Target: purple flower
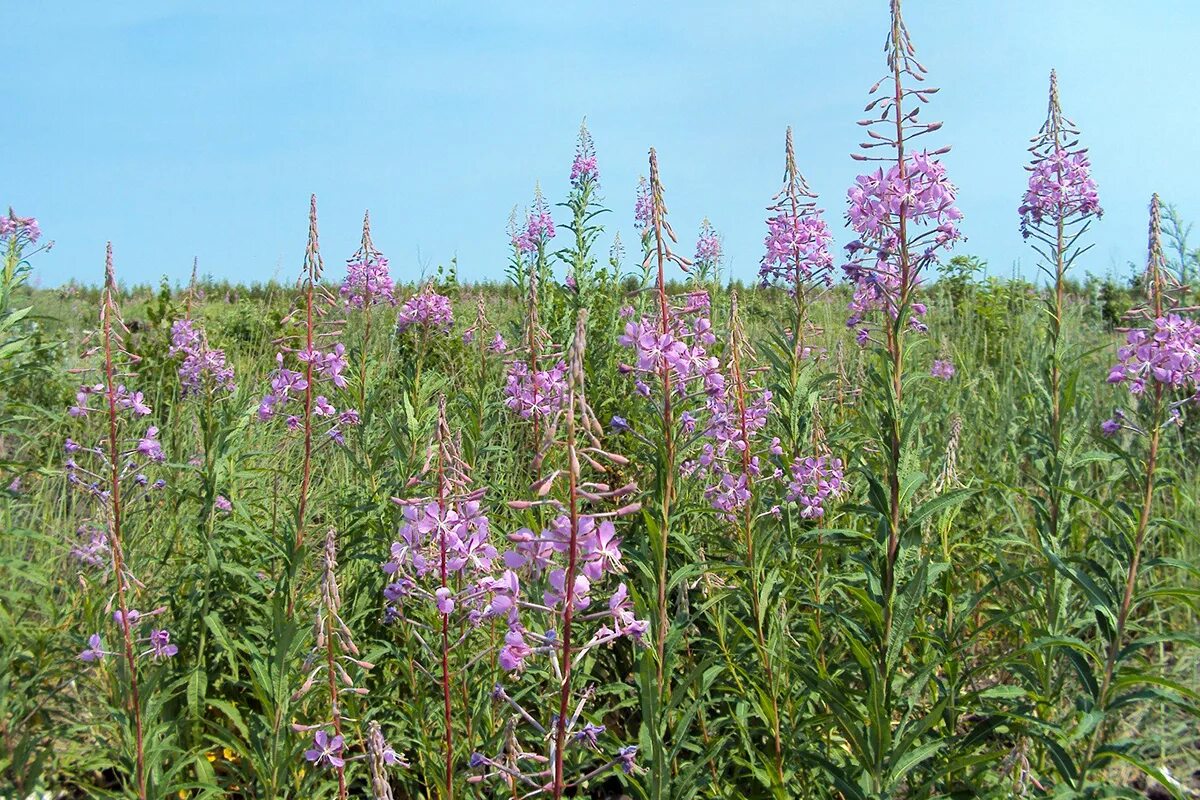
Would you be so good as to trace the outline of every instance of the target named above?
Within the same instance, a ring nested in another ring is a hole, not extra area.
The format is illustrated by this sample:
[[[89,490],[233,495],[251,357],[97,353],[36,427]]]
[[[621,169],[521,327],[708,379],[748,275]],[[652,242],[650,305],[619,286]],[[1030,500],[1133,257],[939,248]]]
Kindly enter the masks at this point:
[[[580,125],[579,136],[570,174],[570,183],[577,188],[581,188],[586,181],[594,182],[598,181],[598,172],[596,155],[593,138],[586,126],[586,121]]]
[[[1018,211],[1021,218],[1021,232],[1028,239],[1032,228],[1048,222],[1081,220],[1090,216],[1101,216],[1103,212],[1099,204],[1097,186],[1090,173],[1091,166],[1085,149],[1071,153],[1059,147],[1039,160],[1031,168],[1027,188]]]
[[[339,293],[348,307],[363,309],[367,305],[387,304],[395,306],[397,302],[394,296],[394,283],[389,273],[387,258],[377,252],[373,252],[365,258],[350,259],[347,264],[347,275],[339,289]]]
[[[1107,419],[1101,423],[1101,431],[1104,436],[1109,437],[1115,436],[1120,430],[1123,425],[1115,419]]]
[[[651,192],[649,182],[642,176],[638,184],[634,207],[635,227],[644,234],[649,230],[652,221],[654,201]]]
[[[140,439],[137,445],[137,452],[155,462],[161,462],[165,460],[165,456],[163,452],[160,444],[157,440],[158,428],[151,425],[147,430],[145,436]]]
[[[764,286],[773,282],[780,283],[793,293],[806,282],[817,278],[826,282],[831,282],[830,270],[833,264],[833,257],[829,251],[832,235],[820,209],[808,204],[795,216],[789,211],[781,211],[767,220],[768,233],[764,241],[765,253],[760,264],[759,274]]]
[[[627,774],[632,774],[636,766],[635,761],[638,750],[638,746],[630,745],[621,748],[618,753],[618,757],[623,771]]]
[[[399,312],[396,329],[398,333],[403,333],[414,326],[427,328],[445,333],[451,329],[454,323],[452,306],[448,297],[439,294],[427,287],[407,300]]]
[[[103,649],[101,638],[99,634],[92,634],[88,640],[88,648],[82,651],[78,656],[80,660],[91,663],[99,661],[107,654]]]
[[[800,507],[800,516],[804,519],[820,519],[825,515],[825,500],[842,496],[847,488],[844,482],[843,466],[841,460],[830,456],[818,456],[795,460],[791,467],[792,480],[788,488],[787,497],[789,501],[797,502]]]
[[[848,193],[847,221],[860,237],[846,247],[852,260],[842,267],[846,276],[854,285],[847,327],[858,328],[870,311],[883,310],[894,320],[898,315],[900,294],[919,284],[921,268],[936,260],[938,251],[952,246],[961,236],[957,226],[963,215],[955,205],[956,189],[946,176],[944,166],[925,151],[907,156],[903,173],[897,165],[858,177]],[[914,251],[907,275],[908,287],[901,286],[905,276],[898,262],[901,217],[907,225],[908,244]]]
[[[113,612],[113,620],[118,625],[123,625],[123,620],[127,619],[131,627],[136,624],[142,615],[137,609],[130,609],[124,616],[120,610]]]
[[[33,217],[22,218],[17,216],[10,207],[7,215],[0,215],[0,242],[7,242],[13,239],[17,240],[18,244],[35,244],[41,238],[41,231],[37,219]]]
[[[948,381],[955,375],[956,370],[952,362],[948,360],[935,360],[932,365],[930,372],[931,376],[937,379]]]
[[[722,254],[720,237],[706,217],[702,223],[700,231],[695,248],[694,261],[698,264],[716,265],[720,260]]]
[[[525,661],[533,652],[524,639],[523,631],[516,629],[510,629],[505,635],[504,639],[505,643],[499,654],[499,664],[506,671],[514,671],[522,669]]]
[[[451,590],[442,586],[435,591],[436,605],[439,612],[444,615],[448,615],[454,611],[455,603]]]
[[[219,511],[226,513],[230,512],[232,509],[232,505],[229,499],[222,495],[218,495],[214,501],[214,507]]]
[[[541,418],[552,415],[562,407],[566,400],[567,376],[567,367],[565,361],[559,360],[554,366],[548,369],[530,372],[529,365],[522,361],[515,361],[510,364],[503,392],[506,406],[523,419]]]
[[[1200,324],[1174,312],[1154,320],[1152,329],[1132,329],[1126,335],[1126,345],[1118,349],[1118,362],[1112,369],[1107,379],[1110,384],[1126,383],[1132,394],[1141,394],[1149,382],[1156,382],[1172,389],[1183,389],[1193,394],[1200,390]]]
[[[581,743],[590,748],[594,749],[598,749],[598,736],[606,730],[605,725],[598,725],[588,722],[581,728],[573,734],[573,740],[577,743]]]
[[[533,253],[556,235],[556,231],[550,211],[539,186],[535,188],[535,195],[533,207],[527,212],[525,224],[523,228],[516,229],[513,234],[513,244],[523,253]]]
[[[149,639],[151,646],[151,650],[156,660],[172,657],[178,653],[178,647],[170,642],[170,633],[165,629],[157,629],[151,631]]]
[[[345,767],[345,761],[341,756],[344,746],[344,738],[340,735],[332,735],[324,730],[319,730],[315,733],[312,747],[305,751],[305,759],[317,766],[326,766],[341,768]]]

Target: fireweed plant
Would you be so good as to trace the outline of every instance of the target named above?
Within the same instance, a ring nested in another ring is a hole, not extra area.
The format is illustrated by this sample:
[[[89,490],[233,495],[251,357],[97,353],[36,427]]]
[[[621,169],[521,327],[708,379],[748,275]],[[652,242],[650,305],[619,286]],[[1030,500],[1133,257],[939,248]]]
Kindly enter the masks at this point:
[[[565,397],[567,364],[552,341],[550,332],[542,325],[542,313],[547,305],[553,310],[553,296],[546,291],[551,285],[547,254],[548,243],[556,234],[554,222],[539,185],[536,189],[533,207],[527,211],[523,226],[510,225],[510,236],[513,249],[512,272],[518,287],[524,291],[527,313],[523,325],[522,346],[514,349],[510,355],[503,393],[505,406],[516,416],[530,423],[533,452],[540,446],[545,419],[561,410]],[[594,157],[583,164],[591,171],[582,174],[577,178],[590,187],[595,168]]]
[[[1037,549],[1051,554],[1045,561],[1043,595],[1046,602],[1038,634],[1049,639],[1063,634],[1064,596],[1058,584],[1058,572],[1053,562],[1066,550],[1080,551],[1082,531],[1071,524],[1070,513],[1073,497],[1081,492],[1079,464],[1088,462],[1083,450],[1088,438],[1068,433],[1079,427],[1072,423],[1078,402],[1078,358],[1069,353],[1063,334],[1067,310],[1066,283],[1068,270],[1090,247],[1083,237],[1102,213],[1086,149],[1079,145],[1079,131],[1062,113],[1056,72],[1051,72],[1046,120],[1032,141],[1028,183],[1018,210],[1021,233],[1037,252],[1039,269],[1052,282],[1053,292],[1046,297],[1046,389],[1050,403],[1045,418],[1032,427],[1038,431],[1033,457],[1039,465],[1034,477],[1040,497],[1035,498]],[[1014,668],[1021,673],[1031,669],[1038,700],[1036,710],[1040,717],[1052,716],[1064,683],[1060,672],[1070,668],[1070,658],[1062,651],[1050,646],[1029,651],[1027,665],[1018,663]],[[953,367],[934,361],[934,377],[952,375]],[[1041,762],[1045,753],[1039,750],[1036,761]]]
[[[677,255],[655,154],[632,208],[643,256],[625,277],[618,237],[605,258],[596,145],[582,127],[558,205],[539,195],[510,225],[513,286],[458,287],[452,268],[427,285],[396,286],[366,224],[345,281],[323,286],[313,207],[301,291],[194,283],[181,300],[167,286],[119,291],[109,269],[103,286],[40,290],[23,280],[42,239],[35,219],[0,217],[0,473],[0,794],[149,798],[453,797],[827,798],[831,800],[1050,797],[1098,800],[1159,791],[1186,798],[1197,713],[1195,404],[1200,381],[1200,330],[1173,272],[1192,267],[1182,240],[1178,268],[1163,254],[1160,201],[1152,201],[1148,267],[1140,285],[1076,279],[1099,208],[1088,160],[1053,91],[1020,202],[1021,229],[1036,248],[1049,285],[977,276],[982,261],[966,256],[932,270],[960,237],[956,197],[922,117],[932,95],[894,2],[884,78],[872,93],[863,159],[877,159],[848,192],[849,283],[831,288],[832,238],[788,136],[782,189],[768,208],[759,287],[722,287],[723,244],[711,224],[701,225],[694,262]],[[66,352],[91,327],[84,361]]]
[[[405,378],[408,388],[404,398],[404,427],[409,443],[408,454],[410,462],[415,461],[425,436],[434,423],[434,405],[430,402],[440,388],[440,379],[428,383],[425,367],[432,351],[444,340],[448,339],[454,326],[454,313],[450,296],[440,293],[431,280],[423,285],[400,306],[396,319],[395,336],[397,340],[411,346],[415,354],[407,360]]]
[[[321,283],[324,264],[319,249],[316,195],[310,198],[308,242],[299,283],[301,306],[283,321],[286,326],[299,314],[300,333],[279,340],[280,349],[275,356],[276,367],[269,377],[269,392],[260,400],[257,416],[264,424],[282,420],[288,432],[300,432],[303,450],[301,485],[297,501],[291,575],[302,560],[310,496],[314,450],[324,443],[344,444],[343,428],[359,424],[359,411],[344,406],[340,412],[323,390],[337,399],[338,394],[347,394],[348,382],[344,374],[348,361],[343,344],[331,340],[340,330],[326,314],[337,302]],[[290,369],[292,362],[300,369]]]
[[[690,495],[680,496],[680,469],[696,470],[689,462],[702,437],[708,401],[723,395],[725,380],[718,358],[709,351],[718,342],[711,321],[711,301],[707,291],[692,288],[675,295],[667,286],[667,265],[674,264],[687,273],[693,264],[672,249],[677,240],[668,218],[655,150],[649,152],[650,180],[639,183],[634,209],[635,222],[642,235],[642,283],[632,303],[623,308],[624,331],[617,341],[630,350],[620,368],[635,390],[628,411],[611,419],[613,430],[628,435],[639,462],[653,466],[650,502],[641,516],[647,532],[640,554],[642,595],[654,599],[653,647],[643,658],[638,685],[642,719],[641,742],[649,762],[647,795],[662,798],[700,781],[695,773],[706,765],[698,758],[682,773],[672,765],[693,743],[690,729],[694,720],[705,746],[711,745],[695,684],[677,699],[672,694],[676,671],[701,672],[690,642],[695,633],[688,594],[705,560],[702,545],[689,525],[678,530],[676,520],[699,512]],[[736,476],[726,483],[722,475],[703,485],[711,487],[709,502],[732,507],[738,492]],[[697,462],[713,467],[713,460],[697,453]],[[670,597],[677,595],[674,625]],[[672,561],[692,566],[672,570]]]
[[[74,548],[77,559],[94,567],[90,579],[98,584],[99,594],[105,598],[102,613],[113,623],[91,634],[78,657],[83,666],[102,673],[113,663],[110,685],[122,757],[121,772],[130,779],[129,790],[141,800],[158,796],[164,788],[161,761],[165,753],[164,732],[147,722],[148,711],[161,705],[147,699],[143,672],[155,670],[153,664],[174,657],[179,651],[161,617],[165,606],[144,613],[136,608],[139,596],[146,600],[149,590],[133,573],[124,533],[129,512],[147,504],[150,494],[163,490],[166,481],[146,474],[165,460],[156,427],[146,420],[152,413],[141,394],[124,383],[135,376],[128,370],[135,362],[123,345],[128,332],[121,317],[111,244],[107,245],[104,287],[101,293],[97,341],[84,356],[99,363],[82,371],[87,377],[68,413],[79,422],[102,421],[95,429],[64,440],[66,482],[82,495],[91,539],[86,549]]]
[[[168,355],[178,360],[178,374],[181,398],[187,401],[193,401],[198,409],[198,418],[202,441],[201,469],[204,477],[204,506],[211,509],[221,500],[228,502],[217,486],[214,460],[221,448],[222,431],[228,427],[229,420],[218,416],[219,404],[236,391],[233,368],[229,365],[225,350],[210,346],[205,328],[191,316],[191,297],[195,294],[189,290],[189,301],[186,306],[184,318],[175,321],[171,327],[171,342]]]
[[[336,529],[331,527],[327,532],[322,557],[322,575],[315,626],[315,643],[304,664],[305,679],[292,698],[294,703],[309,695],[321,696],[324,715],[318,722],[308,724],[294,723],[292,728],[298,733],[312,735],[311,745],[304,753],[304,759],[318,769],[328,769],[336,775],[339,800],[348,798],[347,763],[353,760],[371,760],[372,783],[387,782],[386,773],[377,776],[376,756],[385,767],[405,763],[386,742],[378,728],[366,735],[360,729],[356,740],[351,739],[351,729],[358,721],[347,716],[347,704],[352,698],[366,695],[368,690],[358,685],[350,671],[370,671],[374,665],[362,658],[349,627],[341,615],[342,601],[338,580],[337,541]],[[371,752],[371,739],[379,738],[378,757]]]
[[[940,650],[912,640],[931,603],[930,590],[937,576],[951,565],[934,562],[923,546],[924,520],[965,498],[965,492],[937,495],[913,507],[925,477],[915,465],[922,462],[914,432],[926,412],[911,402],[911,393],[928,374],[906,373],[906,366],[920,351],[926,306],[916,298],[923,271],[960,237],[954,189],[937,157],[948,149],[916,150],[915,143],[942,125],[920,122],[919,111],[936,89],[916,88],[926,76],[901,15],[899,0],[893,0],[886,52],[888,73],[871,88],[867,111],[877,115],[860,123],[869,134],[855,160],[881,163],[876,171],[859,176],[848,192],[847,221],[858,238],[847,246],[850,261],[842,268],[854,287],[847,324],[870,353],[866,414],[872,417],[866,447],[878,457],[864,459],[860,472],[868,490],[864,514],[875,519],[874,535],[856,556],[866,580],[844,588],[853,604],[836,616],[837,626],[849,645],[854,664],[850,668],[817,664],[808,680],[827,705],[837,734],[845,749],[817,748],[811,758],[847,797],[891,798],[913,781],[912,770],[950,745],[954,733],[932,732],[939,716],[929,710],[943,700],[933,679],[944,656]]]
[[[1156,194],[1151,199],[1147,269],[1144,274],[1145,304],[1130,313],[1136,327],[1129,328],[1107,380],[1111,384],[1129,389],[1129,404],[1100,426],[1140,496],[1136,502],[1113,501],[1103,514],[1114,530],[1110,536],[1095,536],[1087,557],[1069,560],[1054,557],[1054,563],[1092,609],[1094,626],[1053,636],[1054,643],[1069,653],[1081,690],[1072,714],[1036,730],[1050,746],[1051,762],[1062,786],[1080,797],[1116,796],[1112,786],[1098,774],[1113,762],[1124,762],[1174,790],[1179,784],[1151,762],[1135,730],[1125,736],[1119,725],[1131,709],[1157,702],[1195,712],[1197,697],[1193,689],[1173,681],[1148,662],[1147,656],[1166,641],[1182,654],[1196,646],[1194,635],[1156,631],[1153,610],[1164,605],[1189,602],[1188,593],[1161,584],[1161,575],[1196,567],[1168,557],[1149,557],[1156,530],[1166,532],[1174,523],[1168,518],[1154,516],[1156,492],[1176,478],[1163,467],[1164,438],[1184,423],[1184,410],[1200,399],[1200,327],[1178,300],[1183,291],[1167,265],[1162,246],[1160,200]]]
[[[785,138],[785,164],[783,185],[768,208],[767,233],[764,242],[765,251],[760,263],[759,276],[764,286],[775,285],[784,288],[794,303],[795,311],[792,321],[793,356],[798,362],[804,355],[809,323],[807,308],[832,281],[833,255],[828,251],[832,238],[821,209],[816,206],[817,197],[797,167],[792,129],[789,125]]]
[[[0,252],[4,261],[0,266],[0,364],[18,355],[22,350],[26,337],[19,334],[19,324],[32,312],[32,306],[17,309],[11,308],[15,291],[24,284],[32,268],[28,260],[32,255],[52,249],[53,241],[38,246],[42,233],[37,219],[32,217],[18,217],[10,207],[6,216],[0,216]]]
[[[606,481],[612,467],[629,465],[627,459],[606,449],[600,438],[604,429],[587,402],[585,388],[586,310],[581,310],[570,346],[567,396],[561,410],[549,419],[538,461],[549,471],[531,487],[535,499],[510,501],[509,508],[523,512],[543,510],[552,515],[549,524],[539,530],[524,527],[508,535],[512,547],[503,554],[504,571],[488,586],[490,601],[484,612],[504,619],[507,627],[498,663],[508,675],[497,683],[492,698],[513,718],[502,751],[492,755],[477,751],[471,755],[470,766],[480,772],[472,781],[496,780],[508,785],[513,796],[526,797],[546,792],[557,800],[569,790],[573,796],[616,767],[631,775],[636,771],[637,745],[608,745],[609,735],[602,713],[588,707],[597,695],[592,679],[598,652],[625,638],[641,644],[649,624],[637,618],[627,583],[616,580],[626,569],[616,522],[641,510],[636,501],[605,512],[597,507],[623,501],[638,490],[635,484],[614,486]],[[607,757],[591,754],[611,750]]]
[[[658,476],[655,488],[657,517],[650,526],[650,542],[655,562],[656,617],[654,635],[657,680],[661,686],[664,673],[669,619],[668,596],[668,565],[672,504],[676,495],[675,480],[679,465],[676,439],[680,396],[698,381],[707,392],[715,392],[723,380],[715,359],[708,356],[705,347],[716,342],[707,313],[710,305],[707,293],[695,292],[684,295],[682,307],[677,307],[667,288],[666,267],[670,262],[686,270],[691,261],[673,252],[671,246],[678,241],[667,218],[656,153],[652,147],[649,154],[650,181],[640,184],[635,202],[635,222],[641,231],[644,251],[643,273],[657,275],[652,293],[641,304],[647,313],[627,322],[620,343],[633,351],[632,363],[622,367],[632,377],[636,393],[653,405],[660,437],[654,448]],[[632,318],[636,312],[631,306],[623,315]],[[619,418],[613,421],[614,427],[622,427]]]
[[[774,655],[784,643],[779,634],[782,626],[768,625],[780,616],[776,613],[767,615],[763,607],[761,587],[765,574],[756,545],[756,520],[761,492],[759,482],[781,479],[784,471],[771,463],[771,458],[783,454],[777,437],[763,446],[764,432],[773,409],[770,389],[756,385],[752,356],[741,322],[736,291],[730,296],[729,341],[725,353],[725,376],[705,398],[706,417],[698,458],[684,462],[680,474],[705,481],[704,494],[721,518],[739,529],[742,549],[739,555],[745,571],[738,583],[747,602],[738,608],[726,602],[721,610],[751,621],[759,681],[748,679],[754,686],[751,695],[759,699],[758,716],[767,723],[772,750],[766,761],[772,767],[764,771],[772,777],[766,783],[777,791],[785,791],[784,750],[779,701],[780,676]],[[725,620],[718,623],[717,635],[723,651],[728,652]],[[744,729],[740,732],[747,743],[755,738],[753,732]],[[778,515],[779,507],[770,507],[766,515]],[[686,432],[693,424],[689,418],[682,423]]]
[[[421,473],[409,482],[409,489],[424,488],[429,494],[392,499],[403,509],[403,521],[383,568],[389,582],[384,589],[387,620],[416,641],[420,651],[414,666],[438,687],[442,707],[444,771],[435,777],[445,798],[454,798],[458,782],[456,778],[455,713],[466,715],[467,684],[462,682],[486,654],[487,620],[503,616],[510,606],[507,590],[497,580],[499,561],[497,549],[492,543],[490,523],[482,503],[486,490],[471,488],[470,467],[461,457],[459,441],[448,425],[445,396],[439,397],[436,432]],[[469,720],[465,736],[472,737]]]
[[[360,248],[347,261],[347,274],[338,291],[348,312],[362,312],[362,329],[359,358],[358,393],[358,406],[365,411],[367,407],[368,369],[372,340],[373,315],[376,306],[396,306],[397,302],[394,295],[394,284],[388,269],[388,259],[375,247],[371,237],[369,211],[364,213]]]

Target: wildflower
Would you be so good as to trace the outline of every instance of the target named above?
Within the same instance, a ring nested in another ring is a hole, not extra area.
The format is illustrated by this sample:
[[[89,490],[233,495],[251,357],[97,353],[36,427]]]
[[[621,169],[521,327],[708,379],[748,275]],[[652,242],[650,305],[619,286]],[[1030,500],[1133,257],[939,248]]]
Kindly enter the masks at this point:
[[[564,404],[566,395],[566,363],[560,359],[549,369],[530,371],[529,365],[522,361],[514,361],[510,364],[504,389],[505,405],[523,419],[539,418],[552,415]]]
[[[702,223],[700,233],[696,243],[694,258],[695,263],[715,264],[720,261],[722,253],[721,246],[721,241],[715,230],[707,218]]]
[[[650,229],[654,202],[651,194],[649,182],[642,176],[639,180],[635,201],[634,212],[635,225],[641,232],[645,233]]]
[[[597,725],[589,722],[573,735],[573,740],[577,743],[581,743],[593,749],[598,749],[598,735],[604,732],[606,728],[604,725]]]
[[[595,182],[599,180],[595,148],[592,136],[586,126],[586,119],[580,126],[579,136],[570,174],[570,183],[577,188],[581,188],[585,181]]]
[[[1030,237],[1032,227],[1040,225],[1045,221],[1101,216],[1103,212],[1099,204],[1097,186],[1091,175],[1091,167],[1086,150],[1071,152],[1057,146],[1047,155],[1037,160],[1030,170],[1027,189],[1018,210],[1021,220],[1021,230],[1024,237]]]
[[[315,733],[312,747],[305,751],[305,759],[317,766],[326,766],[341,768],[345,767],[345,761],[341,754],[344,748],[344,738],[340,735],[332,735],[322,728]]]
[[[438,294],[431,287],[427,287],[406,301],[399,312],[396,329],[398,333],[403,333],[413,327],[420,327],[447,333],[454,324],[452,306],[448,297]]]
[[[157,440],[158,428],[151,425],[147,430],[146,434],[138,441],[137,448],[137,452],[142,455],[155,462],[161,462],[165,460],[165,456],[163,452],[160,444]]]
[[[903,171],[898,163],[858,177],[847,193],[847,221],[860,237],[846,247],[851,260],[842,267],[846,276],[854,285],[847,327],[858,328],[871,311],[881,310],[894,320],[900,313],[899,304],[920,281],[920,269],[936,260],[938,251],[951,247],[962,236],[957,226],[963,215],[955,204],[957,190],[947,177],[944,166],[927,150],[906,155]],[[914,307],[910,327],[918,332],[925,326],[917,319],[923,311]],[[911,250],[908,266],[902,265],[899,256],[902,250]],[[902,218],[906,226],[904,242],[899,238]],[[859,329],[860,343],[867,337]]]
[[[151,630],[149,639],[151,646],[151,650],[156,660],[172,657],[178,653],[178,647],[170,642],[170,636],[169,631],[162,629]]]
[[[797,458],[791,466],[792,480],[788,487],[787,500],[799,503],[801,519],[821,519],[825,513],[825,503],[828,499],[840,497],[846,492],[842,460],[828,456],[817,456],[802,459]]]
[[[931,367],[930,373],[932,377],[942,380],[949,380],[955,375],[956,370],[952,362],[948,360],[935,360]]]
[[[635,761],[638,750],[638,746],[634,745],[630,745],[621,748],[618,752],[620,764],[625,774],[632,774],[636,767]]]
[[[1200,388],[1200,324],[1172,312],[1154,319],[1150,329],[1132,329],[1126,335],[1126,345],[1118,349],[1118,362],[1111,370],[1107,379],[1109,383],[1126,384],[1131,394],[1141,394],[1149,382],[1156,382],[1173,389],[1186,389],[1196,395]]]
[[[26,242],[31,245],[36,243],[41,237],[41,230],[37,219],[33,217],[18,217],[10,207],[7,215],[0,215],[0,241],[15,239]]]
[[[232,505],[229,499],[222,495],[218,495],[214,501],[214,506],[219,512],[228,513],[232,510]]]
[[[765,253],[760,265],[759,275],[765,285],[773,281],[782,281],[793,293],[797,284],[810,280],[815,276],[821,276],[823,280],[831,280],[828,272],[834,262],[828,248],[833,236],[819,209],[813,208],[797,215],[784,210],[767,219],[768,232],[764,241]]]
[[[534,253],[556,235],[554,223],[547,204],[538,185],[535,189],[534,205],[527,213],[524,227],[516,229],[513,234],[513,244],[523,253]]]
[[[368,305],[386,304],[395,306],[397,302],[394,296],[394,283],[389,273],[388,259],[374,247],[370,240],[369,215],[364,217],[364,233],[363,246],[347,261],[347,274],[339,289],[339,293],[347,307],[363,310]]]
[[[107,654],[103,649],[101,638],[99,634],[92,634],[88,640],[88,648],[81,652],[78,657],[81,660],[91,663],[101,660]]]
[[[796,164],[792,130],[789,126],[786,133],[784,183],[768,208],[767,235],[764,241],[765,253],[760,263],[759,275],[764,286],[773,283],[781,284],[800,302],[804,301],[809,283],[830,283],[833,258],[828,249],[832,238],[821,209],[816,206],[817,195],[811,190]],[[802,326],[804,320],[798,319],[797,326]]]

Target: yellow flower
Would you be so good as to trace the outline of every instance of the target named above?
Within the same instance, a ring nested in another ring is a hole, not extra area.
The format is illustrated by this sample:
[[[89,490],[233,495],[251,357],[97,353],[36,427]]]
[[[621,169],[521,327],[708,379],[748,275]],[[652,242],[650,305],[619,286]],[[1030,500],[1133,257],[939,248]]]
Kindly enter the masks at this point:
[[[240,759],[236,752],[225,746],[222,751],[223,757],[227,760],[232,762],[236,762]]]

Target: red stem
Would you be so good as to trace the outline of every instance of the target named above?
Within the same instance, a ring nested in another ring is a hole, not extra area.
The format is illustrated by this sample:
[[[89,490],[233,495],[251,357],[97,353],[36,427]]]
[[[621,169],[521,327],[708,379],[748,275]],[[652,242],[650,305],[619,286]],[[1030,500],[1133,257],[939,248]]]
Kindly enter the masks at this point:
[[[576,452],[575,393],[573,388],[568,402],[567,427],[568,479],[570,531],[568,563],[565,579],[561,665],[561,681],[558,722],[555,731],[555,741],[553,797],[557,800],[562,797],[565,785],[564,764],[564,753],[571,692],[572,634],[574,587],[577,568],[579,517],[577,492],[578,474],[578,460]]]
[[[108,407],[108,435],[110,471],[111,522],[110,539],[113,568],[116,581],[118,607],[120,611],[124,654],[129,672],[130,688],[130,709],[135,731],[136,786],[140,800],[147,799],[142,720],[132,632],[126,595],[124,555],[121,527],[122,513],[120,489],[120,458],[118,436],[118,416],[112,344],[112,317],[118,312],[113,294],[116,290],[111,270],[111,244],[108,248],[108,286],[105,295],[103,330],[105,361],[106,395]]]

